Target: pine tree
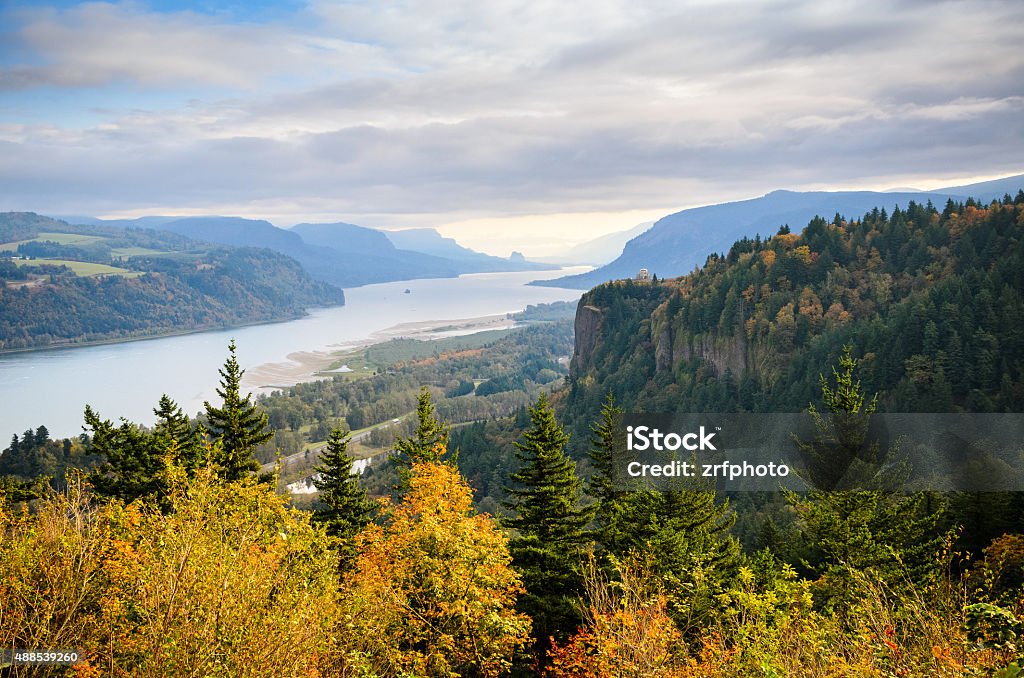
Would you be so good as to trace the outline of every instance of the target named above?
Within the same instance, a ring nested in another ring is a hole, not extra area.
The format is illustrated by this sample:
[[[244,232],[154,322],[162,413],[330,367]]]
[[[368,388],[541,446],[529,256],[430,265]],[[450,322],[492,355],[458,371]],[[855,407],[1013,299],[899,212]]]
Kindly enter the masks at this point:
[[[613,466],[615,453],[622,450],[622,409],[615,405],[614,396],[609,392],[601,411],[601,419],[590,427],[593,433],[591,441],[590,456],[594,470],[587,487],[589,495],[597,501],[596,513],[599,525],[608,525],[613,505],[620,493],[615,490],[613,479]]]
[[[623,525],[634,524],[641,543],[631,549],[639,558],[650,573],[660,578],[672,604],[672,616],[680,630],[690,636],[700,632],[722,613],[722,595],[734,581],[740,562],[740,543],[729,533],[736,519],[727,501],[719,501],[712,487],[683,486],[660,493],[633,493]]]
[[[207,418],[206,429],[208,435],[220,442],[220,450],[214,461],[222,478],[229,481],[241,479],[251,472],[259,469],[259,465],[252,455],[257,446],[273,438],[273,431],[269,429],[268,414],[258,411],[249,393],[243,399],[240,394],[240,384],[244,371],[237,362],[235,342],[232,338],[229,344],[229,356],[220,370],[221,380],[217,393],[222,400],[222,407],[214,407],[207,400],[204,404]]]
[[[512,499],[504,505],[515,514],[504,523],[514,530],[510,547],[514,566],[522,573],[527,592],[520,600],[520,608],[533,619],[534,637],[538,640],[537,652],[544,653],[550,636],[563,639],[575,630],[580,620],[575,603],[583,590],[578,557],[590,540],[585,530],[593,512],[581,506],[582,482],[576,472],[576,465],[565,453],[564,449],[569,439],[557,422],[552,408],[543,393],[529,412],[532,426],[523,435],[524,442],[516,442],[516,456],[522,465],[510,478],[514,485],[507,490]]]
[[[591,428],[594,433],[590,454],[596,471],[588,483],[589,494],[596,499],[596,540],[607,557],[604,564],[613,575],[616,563],[635,557],[643,561],[647,571],[661,579],[664,587],[677,603],[676,607],[686,610],[686,620],[680,627],[687,629],[697,624],[715,608],[716,596],[725,590],[739,563],[739,545],[728,533],[736,519],[726,502],[717,502],[714,491],[701,487],[676,487],[664,492],[650,491],[617,491],[614,485],[613,466],[616,456],[625,452],[622,412],[610,394],[601,410],[601,420]]]
[[[823,491],[842,489],[866,489],[883,481],[878,474],[881,450],[868,437],[870,418],[877,410],[877,395],[867,402],[861,388],[861,382],[855,379],[856,361],[852,356],[852,347],[844,346],[839,362],[839,369],[832,368],[834,387],[824,375],[818,375],[822,400],[829,415],[822,415],[812,403],[808,409],[816,430],[815,438],[809,442],[793,438],[804,463],[803,474],[806,481],[814,488]]]
[[[418,396],[417,415],[417,428],[413,436],[406,438],[396,438],[392,448],[395,454],[395,459],[404,479],[413,463],[440,463],[446,452],[449,440],[450,427],[438,419],[429,391],[424,386]]]
[[[325,526],[327,533],[338,538],[342,566],[347,567],[355,556],[354,538],[372,519],[376,505],[368,496],[365,490],[358,485],[358,476],[352,472],[353,460],[347,450],[351,435],[339,429],[333,429],[320,459],[320,465],[315,467],[314,484],[319,492],[319,503],[314,512],[314,520]]]

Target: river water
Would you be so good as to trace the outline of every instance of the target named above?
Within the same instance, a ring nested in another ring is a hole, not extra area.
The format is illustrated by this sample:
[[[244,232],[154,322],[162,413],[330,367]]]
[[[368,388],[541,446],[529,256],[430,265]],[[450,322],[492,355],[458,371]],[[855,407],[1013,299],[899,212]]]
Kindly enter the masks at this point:
[[[402,324],[438,320],[454,320],[520,311],[530,304],[578,300],[581,290],[527,286],[528,281],[582,272],[584,267],[557,271],[472,274],[456,278],[403,281],[346,289],[346,306],[312,310],[308,316],[291,321],[124,343],[0,355],[0,450],[14,434],[44,424],[55,438],[81,434],[84,406],[87,402],[105,418],[127,420],[148,424],[154,420],[152,409],[165,392],[191,414],[200,410],[205,399],[213,399],[230,338],[236,339],[239,362],[249,370],[270,363],[287,362],[287,356],[293,352],[330,350],[366,340],[374,334]]]

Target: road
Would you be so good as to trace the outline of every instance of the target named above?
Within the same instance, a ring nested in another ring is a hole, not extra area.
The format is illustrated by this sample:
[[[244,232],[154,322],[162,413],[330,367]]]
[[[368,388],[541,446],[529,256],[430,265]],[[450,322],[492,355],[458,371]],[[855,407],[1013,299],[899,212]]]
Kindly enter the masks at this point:
[[[290,468],[301,461],[305,461],[319,455],[319,452],[327,445],[326,441],[312,444],[306,450],[280,458],[282,476]],[[350,442],[359,442],[369,437],[374,430],[391,427],[405,418],[407,414],[395,419],[379,423],[358,431],[351,435]],[[260,469],[264,472],[270,472],[274,470],[276,460],[262,465]],[[356,460],[356,465],[361,467],[366,465],[358,463],[362,460]]]

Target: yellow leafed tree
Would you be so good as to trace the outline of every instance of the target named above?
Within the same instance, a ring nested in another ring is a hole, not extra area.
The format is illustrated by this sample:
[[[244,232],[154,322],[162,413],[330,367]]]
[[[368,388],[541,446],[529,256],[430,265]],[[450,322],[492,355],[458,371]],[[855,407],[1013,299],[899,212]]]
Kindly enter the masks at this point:
[[[86,660],[75,667],[78,676],[151,676],[214,675],[237,676],[306,675],[333,650],[330,635],[340,616],[337,604],[336,558],[325,536],[267,486],[250,480],[221,485],[209,470],[201,470],[194,479],[186,479],[182,471],[170,479],[169,511],[164,512],[138,501],[126,507],[118,501],[96,506],[80,483],[73,483],[68,493],[45,497],[34,514],[0,511],[0,648],[78,648]],[[24,676],[36,670],[26,666]]]
[[[530,618],[515,611],[516,597],[523,591],[520,577],[511,569],[507,538],[490,517],[473,512],[470,487],[454,468],[442,463],[420,463],[413,466],[406,495],[399,504],[391,509],[385,526],[371,526],[357,537],[358,556],[344,583],[346,608],[350,614],[351,633],[346,635],[356,643],[349,656],[362,656],[377,675],[455,676],[497,676],[509,669],[514,652],[529,640]]]

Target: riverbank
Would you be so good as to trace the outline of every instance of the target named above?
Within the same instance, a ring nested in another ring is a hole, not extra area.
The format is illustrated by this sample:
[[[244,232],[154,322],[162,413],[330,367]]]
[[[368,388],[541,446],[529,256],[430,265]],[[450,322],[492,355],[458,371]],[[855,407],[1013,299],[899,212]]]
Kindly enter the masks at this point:
[[[142,333],[134,335],[82,341],[76,341],[68,340],[39,346],[5,349],[0,347],[0,356],[53,351],[62,351],[71,349],[114,345],[157,340],[206,333],[219,332],[256,326],[286,323],[301,319],[309,316],[311,312],[319,308],[333,308],[337,306],[312,307],[302,313],[268,320],[257,320],[241,323],[202,326],[186,329],[161,331],[157,333]]]
[[[316,370],[329,369],[336,353],[399,336],[470,332],[465,323],[487,318],[504,322],[506,315],[536,304],[578,300],[579,291],[526,286],[538,274],[530,273],[478,274],[456,278],[385,283],[347,290],[345,306],[309,309],[308,315],[288,322],[263,323],[228,329],[205,328],[201,331],[87,346],[81,345],[0,355],[0,435],[9,440],[11,435],[44,424],[55,437],[75,436],[82,432],[82,412],[86,403],[103,416],[116,421],[121,417],[147,426],[155,421],[153,407],[165,393],[191,415],[202,410],[205,400],[216,401],[216,390],[228,343],[233,337],[238,345],[238,359],[254,378],[260,365],[285,364],[269,378],[246,381],[246,389],[282,381],[281,386],[316,378]],[[501,325],[476,325],[480,331]]]
[[[511,328],[517,325],[506,313],[471,318],[443,319],[402,323],[374,332],[366,339],[340,344],[327,351],[299,351],[288,354],[286,362],[269,362],[247,368],[242,386],[255,393],[264,393],[287,388],[296,384],[334,376],[326,372],[337,362],[370,346],[400,338],[426,340],[467,335],[485,331]]]

